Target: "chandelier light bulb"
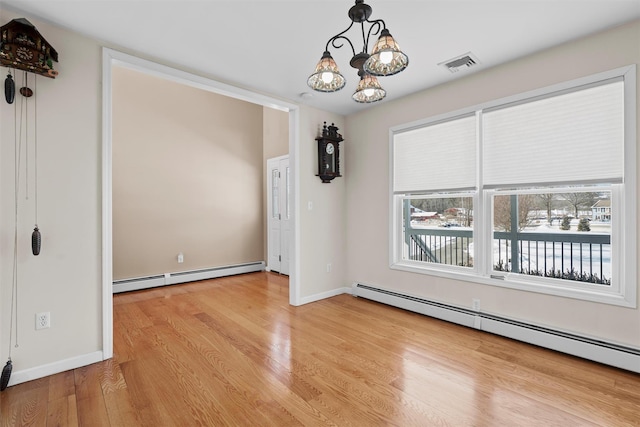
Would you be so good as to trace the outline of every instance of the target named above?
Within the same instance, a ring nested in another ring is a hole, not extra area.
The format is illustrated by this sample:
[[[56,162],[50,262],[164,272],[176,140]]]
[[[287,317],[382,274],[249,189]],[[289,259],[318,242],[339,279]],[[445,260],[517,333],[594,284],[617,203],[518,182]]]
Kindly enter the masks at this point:
[[[324,71],[326,72],[324,72],[322,73],[321,78],[323,82],[327,84],[331,83],[331,82],[333,78],[333,73]]]
[[[366,89],[364,91],[365,96],[370,97],[375,93],[375,90],[370,88]]]
[[[393,59],[393,53],[389,51],[385,51],[380,53],[380,62],[383,64],[390,64]]]

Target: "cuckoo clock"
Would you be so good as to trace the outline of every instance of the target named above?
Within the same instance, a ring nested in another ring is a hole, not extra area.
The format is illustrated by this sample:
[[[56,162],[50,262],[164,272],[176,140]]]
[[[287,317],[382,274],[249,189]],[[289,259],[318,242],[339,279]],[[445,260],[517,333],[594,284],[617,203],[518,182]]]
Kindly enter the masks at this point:
[[[339,158],[340,148],[339,143],[344,140],[338,132],[338,128],[333,125],[327,126],[325,121],[322,130],[322,135],[316,138],[318,145],[318,171],[317,176],[319,176],[323,183],[330,183],[333,178],[340,177],[340,162]]]
[[[59,73],[53,69],[53,61],[58,62],[58,54],[54,48],[47,42],[30,22],[24,18],[19,18],[11,21],[0,28],[0,65],[11,68],[22,70],[47,77],[54,78]]]
[[[15,19],[0,27],[0,65],[11,69],[23,71],[22,87],[16,92],[15,72],[8,74],[5,80],[5,99],[8,104],[14,104],[16,93],[23,95],[20,99],[20,114],[16,114],[18,108],[14,108],[14,129],[20,129],[15,136],[15,147],[24,147],[25,153],[30,153],[28,148],[30,141],[29,134],[33,145],[35,165],[34,179],[35,183],[35,225],[31,240],[33,256],[40,255],[42,237],[37,223],[38,213],[38,161],[37,120],[32,121],[34,126],[30,127],[29,111],[37,111],[37,97],[34,96],[33,109],[28,109],[27,100],[35,94],[36,75],[40,75],[54,79],[58,73],[53,68],[53,61],[58,61],[58,55],[55,49],[46,41],[29,21],[23,18]],[[13,252],[14,278],[12,285],[12,295],[18,295],[18,263],[17,259],[18,249],[17,237],[18,233],[18,201],[20,188],[18,184],[19,176],[28,176],[30,169],[25,165],[24,175],[20,174],[20,156],[16,154],[14,163],[15,177],[15,202],[14,235],[15,235]],[[3,368],[0,377],[0,391],[4,390],[9,384],[12,371],[11,348],[11,338],[10,339],[8,360]],[[13,324],[17,325],[18,313],[17,298],[11,300],[11,318],[9,334],[10,338],[15,332],[17,348],[17,326],[15,330]],[[28,86],[28,73],[36,74],[33,78],[34,90]],[[29,186],[26,186],[28,200]],[[32,128],[35,132],[27,132]]]

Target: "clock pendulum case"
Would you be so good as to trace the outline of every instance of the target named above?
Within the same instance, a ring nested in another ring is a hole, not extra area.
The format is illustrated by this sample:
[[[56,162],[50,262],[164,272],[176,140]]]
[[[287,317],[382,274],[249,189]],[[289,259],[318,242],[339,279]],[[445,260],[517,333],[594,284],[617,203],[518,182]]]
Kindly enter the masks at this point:
[[[322,135],[316,138],[318,145],[318,172],[316,176],[320,177],[323,183],[330,183],[334,178],[343,176],[340,173],[340,144],[343,140],[342,135],[338,134],[338,129],[333,123],[328,127],[325,121],[322,130]]]

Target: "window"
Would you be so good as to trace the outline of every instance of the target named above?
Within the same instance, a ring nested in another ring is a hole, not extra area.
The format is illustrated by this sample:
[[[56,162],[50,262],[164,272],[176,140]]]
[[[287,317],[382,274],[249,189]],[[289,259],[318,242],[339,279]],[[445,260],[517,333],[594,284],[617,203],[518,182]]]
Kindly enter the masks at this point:
[[[416,197],[406,197],[402,198],[404,232],[403,259],[418,262],[426,262],[434,265],[441,264],[447,266],[454,266],[466,269],[472,268],[474,263],[473,250],[473,194],[460,194],[456,196],[451,195],[443,196],[436,195]]]
[[[635,65],[458,112],[391,129],[392,180],[391,187],[392,224],[391,267],[406,270],[489,284],[628,306],[636,305],[635,118]]]
[[[587,208],[598,201],[611,200],[612,192],[608,186],[589,188],[590,192],[573,188],[557,189],[537,189],[526,191],[507,191],[491,192],[492,202],[492,241],[491,256],[492,274],[501,274],[507,272],[534,277],[561,279],[567,281],[562,285],[580,288],[585,282],[610,287],[612,274],[611,253],[611,223],[600,220],[592,220]]]

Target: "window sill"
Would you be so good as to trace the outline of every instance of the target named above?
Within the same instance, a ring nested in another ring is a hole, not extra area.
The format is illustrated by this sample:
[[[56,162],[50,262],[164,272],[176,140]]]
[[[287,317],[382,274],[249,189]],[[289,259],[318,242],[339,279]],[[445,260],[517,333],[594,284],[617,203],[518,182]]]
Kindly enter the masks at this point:
[[[479,275],[475,270],[463,271],[464,267],[441,268],[431,267],[427,268],[416,263],[403,261],[390,264],[391,269],[468,282],[484,285],[495,286],[504,288],[568,298],[631,308],[637,308],[637,300],[624,296],[624,294],[590,288],[586,289],[578,289],[568,286],[560,286],[553,284],[542,284],[531,281],[517,280],[518,275],[504,275],[504,279],[500,278]],[[586,286],[594,286],[589,284],[585,283]]]

